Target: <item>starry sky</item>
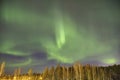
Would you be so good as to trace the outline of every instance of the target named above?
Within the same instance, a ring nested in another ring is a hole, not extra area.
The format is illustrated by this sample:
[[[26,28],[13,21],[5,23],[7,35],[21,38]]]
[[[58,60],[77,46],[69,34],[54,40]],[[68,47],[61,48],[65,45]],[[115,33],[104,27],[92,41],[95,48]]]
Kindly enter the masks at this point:
[[[4,61],[6,62],[6,72],[11,73],[9,72],[13,72],[13,69],[18,68],[22,68],[23,72],[27,72],[28,69],[31,68],[36,72],[41,72],[45,67],[46,66],[54,66],[57,64],[66,65],[70,65],[76,62],[79,62],[83,64],[107,65],[118,64],[120,64],[120,11],[119,0],[64,0],[3,0],[0,4],[0,63]]]

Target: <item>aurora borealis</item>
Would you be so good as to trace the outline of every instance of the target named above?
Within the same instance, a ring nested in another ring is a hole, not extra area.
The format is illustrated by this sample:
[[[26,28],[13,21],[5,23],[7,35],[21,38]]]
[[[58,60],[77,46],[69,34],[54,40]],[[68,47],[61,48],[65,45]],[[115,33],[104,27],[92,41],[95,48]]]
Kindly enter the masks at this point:
[[[3,0],[1,4],[1,17],[0,22],[1,20],[0,29],[0,62],[5,61],[7,65],[7,71],[11,73],[13,67],[14,68],[20,67],[25,69],[23,70],[27,70],[29,68],[33,68],[35,72],[39,72],[40,71],[46,66],[50,66],[58,64],[58,63],[67,65],[72,64],[75,62],[80,62],[84,64],[88,63],[93,64],[104,65],[119,64],[120,62],[120,14],[119,5],[118,1],[114,0],[91,0],[93,1],[87,0],[83,1],[83,0],[76,1],[70,0],[51,0],[53,1],[45,0],[32,0],[28,1],[20,0],[10,0],[12,1],[7,0]]]

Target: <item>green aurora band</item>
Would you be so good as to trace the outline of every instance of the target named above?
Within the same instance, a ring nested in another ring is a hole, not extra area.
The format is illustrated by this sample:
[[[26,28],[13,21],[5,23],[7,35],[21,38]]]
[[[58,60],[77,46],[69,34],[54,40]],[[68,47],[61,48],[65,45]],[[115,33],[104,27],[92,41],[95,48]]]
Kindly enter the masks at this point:
[[[108,56],[111,51],[112,51],[117,42],[114,40],[106,42],[100,41],[95,34],[88,32],[83,26],[77,25],[76,24],[72,18],[70,18],[69,14],[63,13],[58,9],[57,8],[50,11],[53,11],[53,15],[49,16],[49,17],[42,14],[37,14],[32,12],[28,10],[20,9],[19,7],[15,6],[4,5],[2,9],[2,18],[6,23],[13,26],[7,26],[8,29],[11,29],[5,35],[3,31],[4,36],[0,36],[2,37],[2,41],[0,47],[0,51],[3,53],[12,55],[23,56],[28,56],[32,54],[32,53],[36,51],[44,50],[46,51],[48,56],[48,60],[54,59],[58,61],[59,62],[67,63],[71,63],[75,62],[79,60],[84,60],[88,57],[92,55],[103,54],[107,54]],[[31,58],[26,61],[22,63],[17,63],[9,66],[21,66],[31,64],[32,60]],[[106,62],[106,64],[116,63],[117,62],[114,58],[110,59],[109,56],[107,59],[101,60],[99,61]],[[16,23],[16,24],[17,25],[12,25],[13,24]],[[20,49],[18,48],[15,47],[20,47]],[[16,26],[18,25],[22,25],[20,26]],[[115,43],[115,44],[111,44],[111,43]]]
[[[13,67],[20,66],[18,67],[26,66],[30,64],[31,64],[32,60],[30,57],[28,60],[21,62],[12,64],[8,64],[8,67]]]

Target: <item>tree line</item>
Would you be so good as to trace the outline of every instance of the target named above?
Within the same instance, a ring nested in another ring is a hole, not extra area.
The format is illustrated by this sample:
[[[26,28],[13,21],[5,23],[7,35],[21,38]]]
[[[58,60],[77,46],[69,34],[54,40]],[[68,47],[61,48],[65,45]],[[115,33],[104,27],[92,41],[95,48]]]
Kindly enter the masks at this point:
[[[6,75],[4,70],[5,66],[5,62],[3,62],[0,66],[0,80],[8,79],[11,80],[24,80],[22,79],[27,80],[120,80],[120,65],[116,65],[104,67],[97,66],[88,64],[84,65],[77,63],[76,63],[73,65],[68,67],[66,66],[62,66],[59,64],[60,65],[49,67],[51,68],[46,67],[43,71],[42,73],[33,73],[32,69],[29,69],[27,73],[25,74],[21,74],[21,68],[15,69],[13,75]]]

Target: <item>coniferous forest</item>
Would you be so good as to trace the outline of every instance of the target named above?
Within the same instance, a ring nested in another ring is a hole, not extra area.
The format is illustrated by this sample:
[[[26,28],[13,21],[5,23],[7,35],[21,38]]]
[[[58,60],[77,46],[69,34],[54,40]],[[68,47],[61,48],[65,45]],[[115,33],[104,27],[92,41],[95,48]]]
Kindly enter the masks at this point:
[[[76,63],[73,65],[68,67],[66,66],[56,65],[58,66],[51,66],[50,68],[46,67],[43,71],[42,73],[33,73],[33,70],[31,69],[30,68],[26,74],[22,74],[21,69],[22,68],[15,69],[13,74],[6,74],[4,69],[5,67],[5,62],[3,62],[2,64],[1,62],[0,69],[0,80],[120,80],[120,65],[104,66],[105,67],[101,66],[97,66],[88,64],[84,65],[77,63]]]

